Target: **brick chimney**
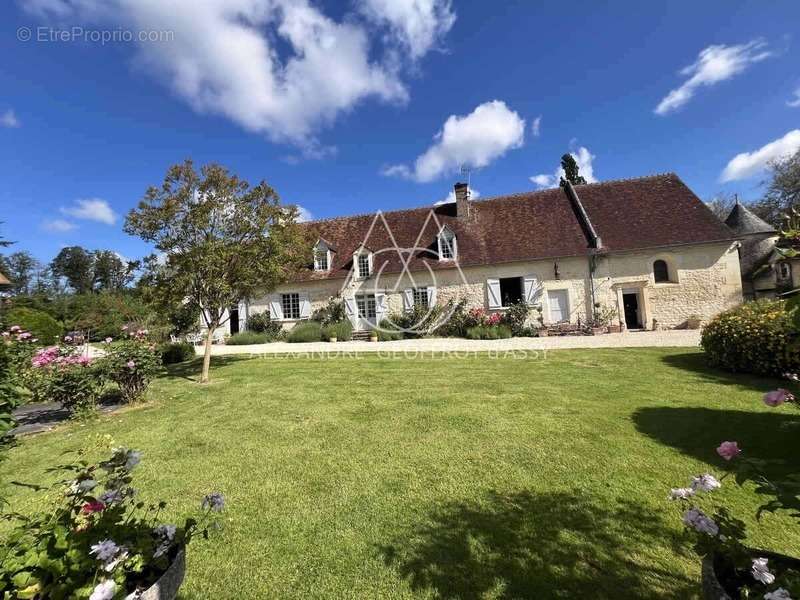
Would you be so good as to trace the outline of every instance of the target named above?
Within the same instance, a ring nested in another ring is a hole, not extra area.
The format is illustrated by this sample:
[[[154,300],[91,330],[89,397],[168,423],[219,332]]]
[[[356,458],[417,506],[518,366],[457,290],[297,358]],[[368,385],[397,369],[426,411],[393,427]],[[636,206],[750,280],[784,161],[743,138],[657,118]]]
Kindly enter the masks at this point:
[[[456,200],[456,209],[457,217],[465,219],[469,217],[470,209],[469,188],[467,183],[459,182],[454,185],[454,192]]]

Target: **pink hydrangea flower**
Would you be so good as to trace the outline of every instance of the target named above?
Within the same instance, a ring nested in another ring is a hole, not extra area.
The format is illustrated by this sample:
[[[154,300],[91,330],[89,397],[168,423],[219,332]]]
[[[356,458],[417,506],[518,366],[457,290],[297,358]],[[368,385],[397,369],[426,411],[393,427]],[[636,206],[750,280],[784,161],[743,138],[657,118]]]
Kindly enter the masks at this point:
[[[109,344],[110,343],[113,341],[111,337],[107,337],[106,339],[105,337],[105,343]]]
[[[15,325],[10,327],[9,331],[13,333],[17,332],[21,330],[21,327],[17,325]]]
[[[724,459],[729,461],[737,456],[741,453],[741,449],[738,447],[738,443],[735,441],[723,441],[717,449],[717,453]]]
[[[794,396],[788,390],[781,388],[766,393],[763,398],[764,403],[768,406],[772,407],[776,407],[786,402],[790,402],[794,400]]]
[[[130,369],[134,369],[136,365],[134,361],[133,360],[129,360],[126,364],[126,366]]]

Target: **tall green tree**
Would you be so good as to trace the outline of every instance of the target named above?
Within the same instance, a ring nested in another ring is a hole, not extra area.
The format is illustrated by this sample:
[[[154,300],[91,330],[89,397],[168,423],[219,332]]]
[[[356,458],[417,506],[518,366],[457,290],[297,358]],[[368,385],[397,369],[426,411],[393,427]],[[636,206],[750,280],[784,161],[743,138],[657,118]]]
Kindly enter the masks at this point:
[[[30,294],[33,288],[34,279],[37,271],[41,268],[40,263],[28,251],[17,251],[3,258],[3,262],[5,274],[11,282],[12,286],[11,291],[16,294]]]
[[[93,289],[100,291],[120,291],[132,280],[136,263],[124,260],[115,252],[108,250],[97,250],[93,252]]]
[[[753,212],[779,230],[784,224],[791,207],[800,208],[800,149],[796,153],[785,158],[774,161],[769,165],[769,175],[765,183],[767,187],[763,198],[750,207]]]
[[[50,264],[53,275],[64,278],[75,293],[81,294],[93,291],[94,273],[94,259],[92,253],[79,246],[64,247]]]
[[[567,180],[574,185],[586,184],[587,182],[584,177],[579,174],[579,167],[574,157],[571,154],[567,153],[561,157],[561,167],[565,174],[560,179],[560,186],[565,188]]]
[[[198,173],[190,159],[170,168],[161,186],[149,188],[137,207],[127,215],[124,230],[153,244],[164,257],[163,261],[151,260],[150,282],[166,306],[188,301],[198,306],[207,329],[204,357],[200,381],[208,382],[213,334],[227,319],[226,310],[241,300],[259,292],[266,292],[287,279],[301,266],[310,263],[313,243],[297,222],[299,214],[296,206],[281,204],[278,194],[264,181],[253,187],[218,164],[204,165]]]

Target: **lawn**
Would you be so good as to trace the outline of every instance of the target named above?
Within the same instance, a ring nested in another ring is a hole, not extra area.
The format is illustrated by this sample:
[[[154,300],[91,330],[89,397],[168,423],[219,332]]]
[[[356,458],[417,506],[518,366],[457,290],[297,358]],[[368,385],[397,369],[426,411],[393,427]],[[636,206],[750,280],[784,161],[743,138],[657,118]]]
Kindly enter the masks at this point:
[[[687,485],[690,475],[723,468],[713,449],[723,440],[736,439],[748,454],[764,457],[799,456],[800,416],[793,408],[767,409],[759,397],[777,382],[705,369],[701,353],[680,349],[610,349],[549,352],[546,357],[390,358],[371,355],[330,360],[269,358],[219,360],[212,369],[213,384],[196,385],[194,368],[179,367],[153,385],[151,403],[84,425],[68,425],[52,433],[25,439],[2,466],[2,478],[41,481],[62,450],[80,447],[96,434],[111,433],[118,443],[145,451],[135,484],[147,499],[167,499],[172,520],[187,514],[207,490],[222,490],[227,496],[226,526],[215,541],[191,546],[184,598],[695,598],[699,587],[699,564],[681,534],[679,507],[666,500],[670,487]],[[800,555],[800,529],[787,517],[766,516],[751,532],[753,545]],[[751,524],[759,499],[752,492],[725,484],[721,492],[737,515]],[[4,485],[14,507],[29,511],[36,501],[31,491]]]

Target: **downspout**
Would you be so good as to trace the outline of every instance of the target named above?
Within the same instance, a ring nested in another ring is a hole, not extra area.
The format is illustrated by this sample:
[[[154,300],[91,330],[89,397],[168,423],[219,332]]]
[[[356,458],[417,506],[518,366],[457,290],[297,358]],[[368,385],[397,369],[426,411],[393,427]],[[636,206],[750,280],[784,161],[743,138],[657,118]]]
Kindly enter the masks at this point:
[[[578,220],[581,227],[587,239],[589,251],[588,262],[590,282],[590,291],[592,310],[592,318],[595,314],[596,298],[596,293],[594,277],[597,267],[597,256],[603,250],[602,241],[591,222],[585,209],[574,187],[571,182],[565,181],[564,189]]]

